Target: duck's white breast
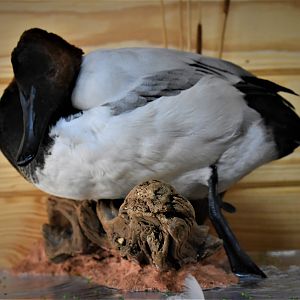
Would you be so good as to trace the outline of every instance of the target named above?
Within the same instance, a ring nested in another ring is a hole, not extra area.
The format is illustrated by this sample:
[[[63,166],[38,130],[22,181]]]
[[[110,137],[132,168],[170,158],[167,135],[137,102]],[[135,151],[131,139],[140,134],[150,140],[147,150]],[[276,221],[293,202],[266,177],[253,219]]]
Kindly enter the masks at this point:
[[[224,80],[206,76],[191,88],[175,96],[163,97],[132,111],[115,116],[111,115],[109,107],[101,106],[86,111],[80,116],[68,121],[62,119],[50,130],[50,135],[54,140],[54,144],[45,160],[45,165],[36,171],[39,188],[51,194],[74,199],[122,198],[137,184],[148,179],[159,179],[173,184],[178,191],[189,198],[199,198],[206,195],[208,179],[210,175],[210,165],[217,162],[219,167],[220,189],[224,190],[233,183],[259,165],[276,157],[275,146],[258,113],[248,107],[244,101],[241,93]]]

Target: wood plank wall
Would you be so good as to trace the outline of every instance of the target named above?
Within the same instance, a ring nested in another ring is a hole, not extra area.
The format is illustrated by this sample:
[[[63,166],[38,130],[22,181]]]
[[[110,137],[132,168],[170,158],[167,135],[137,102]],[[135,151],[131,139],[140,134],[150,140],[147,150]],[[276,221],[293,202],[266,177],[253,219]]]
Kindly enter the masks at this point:
[[[96,0],[50,1],[20,0],[4,1],[0,0],[0,90],[1,94],[12,77],[12,69],[10,63],[10,54],[23,30],[33,27],[40,27],[56,33],[82,48],[87,52],[96,48],[104,48],[130,46],[142,46],[165,47],[195,51],[197,43],[197,26],[201,22],[203,36],[202,45],[204,54],[221,57],[239,64],[258,75],[293,89],[300,94],[300,1],[254,0],[231,0],[227,17],[224,12],[224,1],[160,0],[120,0],[100,1]],[[292,249],[300,247],[300,150],[288,157],[260,168],[245,178],[225,196],[239,209],[237,213],[228,217],[244,248],[251,250]],[[23,180],[1,155],[0,162],[0,267],[9,267],[21,259],[40,235],[41,224],[46,221],[45,204],[47,196]],[[300,112],[300,98],[288,95],[287,97]]]

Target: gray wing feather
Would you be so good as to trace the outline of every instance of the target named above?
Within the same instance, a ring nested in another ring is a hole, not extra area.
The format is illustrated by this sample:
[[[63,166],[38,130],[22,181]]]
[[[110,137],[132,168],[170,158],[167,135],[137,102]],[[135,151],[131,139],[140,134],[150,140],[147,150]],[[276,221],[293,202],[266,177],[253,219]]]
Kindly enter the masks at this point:
[[[142,78],[141,84],[131,91],[122,99],[104,104],[104,106],[109,106],[113,115],[117,115],[134,110],[135,109],[164,96],[171,96],[178,95],[182,91],[190,88],[199,81],[200,78],[199,73],[192,69],[181,70],[183,69],[174,70],[162,71],[152,75]]]
[[[186,68],[161,71],[144,77],[139,80],[139,84],[124,97],[122,99],[104,104],[104,106],[110,107],[112,115],[117,115],[131,111],[161,97],[178,95],[181,91],[189,89],[193,86],[205,75],[211,75],[224,78],[230,81],[237,78],[240,79],[239,75],[235,71],[234,67],[241,70],[234,65],[228,64],[231,68],[226,69],[223,65],[221,66],[206,64],[199,60],[193,60],[190,64],[186,64]]]

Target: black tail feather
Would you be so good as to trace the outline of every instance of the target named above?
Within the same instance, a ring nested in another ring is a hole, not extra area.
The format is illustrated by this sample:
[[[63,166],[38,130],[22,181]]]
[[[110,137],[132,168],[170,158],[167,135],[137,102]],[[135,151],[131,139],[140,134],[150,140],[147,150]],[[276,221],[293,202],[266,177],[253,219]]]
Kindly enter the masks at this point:
[[[300,95],[290,89],[277,84],[271,81],[264,79],[259,78],[254,76],[252,77],[250,76],[244,77],[241,78],[246,82],[251,83],[255,85],[266,89],[275,93],[282,92],[284,92],[298,96]]]
[[[257,111],[263,118],[266,124],[273,132],[275,141],[277,145],[279,156],[280,157],[286,156],[292,152],[299,146],[300,136],[300,119],[294,109],[294,106],[280,95],[277,93],[281,91],[296,95],[296,93],[289,89],[276,84],[270,81],[254,77],[244,77],[242,81],[239,82],[234,86],[243,93],[248,106]]]

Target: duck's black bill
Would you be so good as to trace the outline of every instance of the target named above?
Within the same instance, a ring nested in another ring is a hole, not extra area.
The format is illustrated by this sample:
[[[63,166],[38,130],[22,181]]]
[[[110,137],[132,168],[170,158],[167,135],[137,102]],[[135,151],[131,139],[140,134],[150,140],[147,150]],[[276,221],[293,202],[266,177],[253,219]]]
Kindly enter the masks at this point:
[[[23,114],[23,134],[22,138],[17,155],[17,165],[22,167],[27,165],[36,157],[40,144],[42,136],[42,129],[39,125],[36,118],[35,109],[34,104],[36,96],[36,89],[32,86],[30,90],[30,94],[25,96],[22,90],[19,91],[20,104],[21,103]]]

